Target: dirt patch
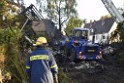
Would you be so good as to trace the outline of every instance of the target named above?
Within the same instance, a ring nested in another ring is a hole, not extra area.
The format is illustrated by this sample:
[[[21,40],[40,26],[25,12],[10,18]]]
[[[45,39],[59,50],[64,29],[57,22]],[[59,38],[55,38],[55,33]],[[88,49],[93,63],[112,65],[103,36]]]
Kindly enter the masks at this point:
[[[103,61],[104,69],[98,68],[81,69],[78,69],[78,70],[73,67],[74,68],[70,68],[70,69],[67,73],[68,76],[72,79],[76,81],[78,82],[76,83],[124,83],[124,79],[122,78],[124,78],[124,74],[123,69],[124,71],[124,66],[121,65],[116,62],[116,58],[115,60],[114,57],[109,55],[108,58],[110,60],[106,61]]]

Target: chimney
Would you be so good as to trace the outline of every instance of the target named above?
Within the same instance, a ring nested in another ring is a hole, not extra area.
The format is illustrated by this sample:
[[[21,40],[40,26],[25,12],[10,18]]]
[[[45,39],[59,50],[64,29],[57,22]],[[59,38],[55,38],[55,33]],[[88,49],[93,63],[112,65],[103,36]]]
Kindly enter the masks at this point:
[[[101,25],[103,26],[105,23],[105,17],[102,17],[101,20],[102,21]]]
[[[90,28],[92,28],[93,27],[92,20],[90,20]]]

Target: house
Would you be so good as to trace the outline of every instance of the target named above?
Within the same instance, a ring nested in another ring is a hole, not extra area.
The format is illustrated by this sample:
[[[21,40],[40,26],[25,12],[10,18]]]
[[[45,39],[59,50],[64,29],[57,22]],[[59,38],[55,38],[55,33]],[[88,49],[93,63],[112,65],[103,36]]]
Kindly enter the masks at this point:
[[[110,17],[111,18],[102,18],[101,20],[95,21],[91,23],[91,22],[86,24],[84,27],[85,28],[90,28],[91,30],[95,30],[95,42],[97,43],[101,43],[108,44],[112,41],[109,41],[110,35],[111,37],[111,33],[116,29],[118,24],[115,22],[114,18]],[[91,33],[90,38],[92,40],[93,33]]]

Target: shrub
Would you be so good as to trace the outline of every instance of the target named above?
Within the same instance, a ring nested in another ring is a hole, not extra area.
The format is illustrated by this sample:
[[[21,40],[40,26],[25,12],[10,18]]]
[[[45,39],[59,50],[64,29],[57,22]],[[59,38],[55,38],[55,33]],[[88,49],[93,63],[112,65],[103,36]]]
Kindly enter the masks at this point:
[[[1,58],[4,54],[5,61],[4,62],[4,66],[1,67],[5,69],[4,70],[3,72],[6,72],[5,75],[10,76],[11,74],[12,78],[9,82],[10,83],[22,83],[22,81],[26,81],[27,80],[27,76],[25,70],[25,64],[24,66],[25,60],[20,58],[22,57],[21,56],[19,51],[19,47],[18,43],[20,38],[21,38],[21,34],[20,29],[16,28],[11,28],[13,29],[8,28],[4,29],[0,29],[0,46],[2,46],[1,49],[5,49],[3,54],[1,54]],[[11,73],[8,73],[9,72]]]

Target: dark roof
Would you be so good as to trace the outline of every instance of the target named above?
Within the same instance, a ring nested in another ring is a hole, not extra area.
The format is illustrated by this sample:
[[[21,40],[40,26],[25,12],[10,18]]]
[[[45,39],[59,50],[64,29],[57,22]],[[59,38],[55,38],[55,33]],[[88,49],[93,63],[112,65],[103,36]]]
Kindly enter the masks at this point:
[[[96,34],[108,33],[110,30],[114,22],[114,18],[105,18],[107,19],[91,22],[93,23],[89,23],[84,26],[84,28],[93,28],[96,30]],[[91,26],[92,26],[93,27],[91,27]]]

